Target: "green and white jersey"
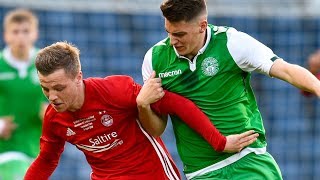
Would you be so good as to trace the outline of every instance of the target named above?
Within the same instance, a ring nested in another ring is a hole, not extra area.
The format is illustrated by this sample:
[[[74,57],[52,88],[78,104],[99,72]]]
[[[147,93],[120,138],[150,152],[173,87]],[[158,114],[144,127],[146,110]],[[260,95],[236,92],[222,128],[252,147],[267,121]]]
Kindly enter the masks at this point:
[[[24,153],[28,156],[35,158],[39,152],[39,143],[41,132],[42,122],[40,118],[40,112],[42,103],[47,102],[42,92],[37,75],[37,71],[34,64],[34,59],[36,55],[36,49],[32,49],[30,57],[31,60],[27,62],[16,61],[12,56],[9,49],[5,48],[0,54],[0,117],[5,116],[13,116],[13,120],[17,125],[17,127],[9,140],[0,140],[0,153],[11,151],[16,151]]]
[[[217,152],[198,134],[181,121],[178,117],[172,116],[172,120],[178,152],[184,164],[184,170],[188,178],[190,178],[225,166],[237,160],[251,152],[260,153],[264,153],[266,145],[265,131],[262,120],[250,83],[251,72],[254,71],[268,75],[274,59],[279,58],[269,48],[248,35],[233,28],[221,27],[210,25],[207,28],[207,39],[205,45],[199,51],[192,61],[185,57],[179,55],[173,46],[171,46],[169,38],[164,39],[155,45],[146,53],[142,68],[142,74],[145,81],[150,76],[153,70],[156,71],[157,76],[162,79],[163,87],[168,90],[179,94],[193,101],[209,117],[211,121],[223,135],[237,134],[252,129],[260,134],[258,140],[240,153],[234,154],[223,153]]]

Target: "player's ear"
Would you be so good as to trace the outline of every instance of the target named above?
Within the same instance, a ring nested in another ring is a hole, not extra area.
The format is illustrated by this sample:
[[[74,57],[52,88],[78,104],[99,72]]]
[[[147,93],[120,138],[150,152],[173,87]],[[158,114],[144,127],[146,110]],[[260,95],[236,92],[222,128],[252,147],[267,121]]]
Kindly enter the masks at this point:
[[[83,76],[82,71],[79,71],[78,75],[76,76],[77,84],[81,84],[83,79]]]
[[[200,20],[199,25],[199,31],[200,33],[204,33],[206,30],[208,23],[206,19],[202,19],[204,20]]]

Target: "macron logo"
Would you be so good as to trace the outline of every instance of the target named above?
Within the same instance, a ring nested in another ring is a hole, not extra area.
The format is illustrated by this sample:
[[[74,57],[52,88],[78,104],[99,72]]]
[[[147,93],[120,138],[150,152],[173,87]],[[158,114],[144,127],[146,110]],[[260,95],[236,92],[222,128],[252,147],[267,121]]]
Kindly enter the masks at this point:
[[[158,74],[160,78],[163,78],[176,76],[182,74],[182,72],[179,68],[179,70],[175,70],[168,72],[160,73]]]
[[[76,133],[72,130],[69,128],[68,127],[66,135],[69,136],[75,135]]]

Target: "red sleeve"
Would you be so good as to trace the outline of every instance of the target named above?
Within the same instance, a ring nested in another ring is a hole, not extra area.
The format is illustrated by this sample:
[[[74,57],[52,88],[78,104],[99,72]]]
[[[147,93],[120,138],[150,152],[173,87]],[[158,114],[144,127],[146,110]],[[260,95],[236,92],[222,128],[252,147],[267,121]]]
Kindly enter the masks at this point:
[[[205,114],[190,100],[174,93],[166,91],[164,97],[155,103],[151,106],[157,113],[162,114],[167,114],[176,115],[180,117],[187,125],[193,129],[198,133],[217,151],[223,151],[225,147],[226,141],[226,137],[221,134],[216,128]]]
[[[46,112],[42,130],[42,135],[40,139],[40,152],[38,156],[28,169],[26,174],[24,178],[26,180],[31,180],[38,179],[40,180],[45,179],[49,179],[50,176],[58,165],[59,159],[64,149],[64,147],[65,141],[61,138],[58,137],[55,133],[55,132],[59,131],[59,128],[55,126],[55,123],[52,123],[52,113],[49,111],[53,109],[49,106]]]
[[[41,151],[37,158],[35,160],[28,169],[24,178],[24,180],[36,180],[34,179],[40,180],[44,180],[49,179],[49,178],[55,169],[57,167],[59,158],[56,158],[55,155],[51,155],[56,153],[52,152],[54,151],[49,152]]]
[[[313,93],[301,90],[300,92],[302,92],[300,93],[307,97],[312,97],[314,94]],[[315,75],[320,81],[320,73],[319,73]]]

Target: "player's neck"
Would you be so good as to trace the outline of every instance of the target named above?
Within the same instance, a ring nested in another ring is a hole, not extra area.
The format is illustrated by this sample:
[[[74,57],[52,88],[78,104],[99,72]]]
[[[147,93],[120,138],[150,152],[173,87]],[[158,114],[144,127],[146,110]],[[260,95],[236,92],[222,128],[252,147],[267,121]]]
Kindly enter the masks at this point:
[[[83,82],[83,80],[79,88],[79,92],[77,96],[76,95],[76,100],[72,108],[69,109],[69,111],[73,112],[77,111],[81,109],[85,102],[85,84]]]
[[[193,58],[199,53],[200,49],[202,49],[204,46],[206,42],[207,35],[206,31],[201,37],[202,41],[200,43],[199,41],[198,47],[197,45],[193,52],[185,56],[187,57],[187,58],[193,61]]]

